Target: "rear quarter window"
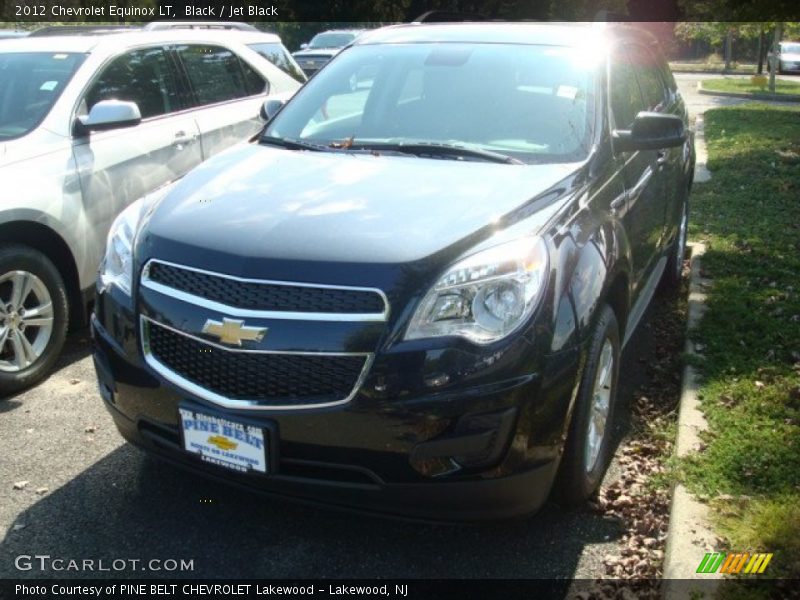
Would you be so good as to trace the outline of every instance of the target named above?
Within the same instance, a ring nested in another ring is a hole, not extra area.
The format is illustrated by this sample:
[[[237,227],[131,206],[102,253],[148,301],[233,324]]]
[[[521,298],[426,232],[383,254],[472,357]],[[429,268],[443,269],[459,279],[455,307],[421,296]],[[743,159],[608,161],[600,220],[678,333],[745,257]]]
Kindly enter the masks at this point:
[[[276,42],[272,43],[264,43],[248,44],[249,48],[256,52],[291,77],[301,83],[306,82],[306,77],[293,61],[285,47],[279,43]]]

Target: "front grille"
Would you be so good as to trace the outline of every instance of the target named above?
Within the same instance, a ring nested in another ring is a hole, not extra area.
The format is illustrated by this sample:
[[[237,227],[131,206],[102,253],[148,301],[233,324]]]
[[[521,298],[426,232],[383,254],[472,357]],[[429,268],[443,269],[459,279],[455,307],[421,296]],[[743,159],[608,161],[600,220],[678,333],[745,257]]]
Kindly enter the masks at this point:
[[[386,307],[382,296],[375,291],[318,287],[310,287],[270,282],[244,281],[220,275],[196,271],[158,262],[152,262],[149,266],[149,280],[190,294],[237,308],[268,311],[314,313],[383,314]]]
[[[299,406],[334,402],[346,400],[354,390],[367,358],[363,355],[311,355],[234,352],[219,349],[149,321],[144,332],[149,352],[159,363],[180,377],[217,395],[231,400],[254,401],[265,406]]]

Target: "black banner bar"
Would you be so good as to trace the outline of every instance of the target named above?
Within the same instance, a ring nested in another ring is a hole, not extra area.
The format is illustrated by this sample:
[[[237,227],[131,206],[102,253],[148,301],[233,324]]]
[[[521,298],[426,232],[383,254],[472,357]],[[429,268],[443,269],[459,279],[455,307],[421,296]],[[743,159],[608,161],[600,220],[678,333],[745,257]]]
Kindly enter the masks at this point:
[[[160,20],[236,21],[266,23],[288,22],[365,23],[383,23],[410,22],[431,11],[438,11],[445,20],[547,20],[570,21],[620,20],[639,21],[793,21],[800,20],[800,3],[795,0],[773,0],[768,3],[743,3],[739,0],[723,0],[713,3],[713,12],[704,10],[681,0],[633,0],[620,4],[619,0],[599,0],[580,2],[537,2],[529,0],[394,0],[383,2],[371,0],[348,0],[344,3],[325,0],[4,0],[0,9],[0,21],[7,23],[24,22],[134,24]]]
[[[526,580],[498,580],[490,579],[468,580],[285,580],[125,579],[0,579],[0,599],[83,599],[98,598],[104,600],[139,598],[143,600],[157,599],[238,600],[268,600],[276,598],[331,600],[378,600],[386,598],[393,600],[487,600],[491,599],[518,600],[593,598],[659,598],[668,589],[673,597],[712,597],[721,582],[700,577],[690,580],[558,580],[548,579]],[[723,585],[757,588],[763,597],[795,598],[800,582],[788,580],[743,579],[726,581]]]

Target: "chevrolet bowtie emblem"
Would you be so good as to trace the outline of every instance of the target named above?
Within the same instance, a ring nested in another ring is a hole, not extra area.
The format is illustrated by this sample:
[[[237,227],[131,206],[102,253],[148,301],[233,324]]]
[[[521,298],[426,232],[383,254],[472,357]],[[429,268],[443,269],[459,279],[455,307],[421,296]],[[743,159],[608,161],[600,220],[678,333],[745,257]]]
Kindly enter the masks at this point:
[[[226,437],[221,435],[214,436],[210,436],[206,441],[211,444],[222,450],[233,450],[237,448],[238,444],[230,440]]]
[[[202,332],[219,338],[222,343],[241,346],[243,340],[248,341],[254,341],[258,342],[262,340],[267,331],[266,327],[251,327],[245,326],[243,320],[223,318],[222,323],[208,318],[203,327]]]

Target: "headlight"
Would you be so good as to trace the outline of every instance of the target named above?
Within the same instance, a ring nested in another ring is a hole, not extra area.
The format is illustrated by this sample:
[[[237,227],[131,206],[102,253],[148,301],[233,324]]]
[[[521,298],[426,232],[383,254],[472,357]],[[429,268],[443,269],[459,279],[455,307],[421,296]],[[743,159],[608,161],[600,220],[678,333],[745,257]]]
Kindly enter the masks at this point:
[[[133,202],[117,216],[111,227],[108,235],[105,254],[100,267],[99,277],[104,288],[114,284],[128,295],[131,295],[131,286],[133,274],[132,247],[141,219],[145,213],[171,189],[172,185],[168,184],[148,195]]]
[[[411,320],[405,335],[405,340],[447,336],[461,336],[480,344],[494,342],[509,334],[526,322],[535,309],[543,290],[548,264],[546,245],[541,238],[528,237],[502,244],[477,253],[455,264],[444,273],[422,300]]]

